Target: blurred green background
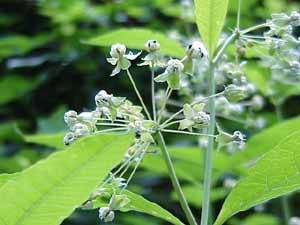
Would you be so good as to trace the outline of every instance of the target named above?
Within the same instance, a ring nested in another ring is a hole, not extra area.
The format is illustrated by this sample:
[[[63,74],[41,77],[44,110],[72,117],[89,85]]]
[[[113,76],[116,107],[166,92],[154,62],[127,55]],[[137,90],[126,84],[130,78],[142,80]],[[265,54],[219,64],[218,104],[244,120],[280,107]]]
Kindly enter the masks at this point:
[[[53,149],[40,145],[26,144],[21,134],[39,133],[48,134],[66,131],[63,119],[63,113],[68,109],[79,111],[94,108],[94,95],[101,89],[105,89],[117,96],[125,96],[137,103],[137,99],[131,89],[129,81],[121,75],[112,79],[108,76],[113,68],[105,61],[109,53],[109,48],[97,47],[83,44],[84,40],[118,28],[141,27],[159,31],[172,38],[181,36],[191,38],[199,36],[192,16],[188,14],[190,9],[187,1],[163,0],[113,0],[109,1],[93,0],[0,0],[0,101],[0,173],[11,173],[21,171],[52,152]],[[178,203],[170,198],[171,185],[165,174],[151,173],[151,169],[139,172],[130,188],[142,193],[148,198],[160,204],[183,219]],[[241,27],[247,27],[262,22],[275,12],[287,12],[300,8],[300,2],[296,0],[243,0],[241,15]],[[115,224],[138,225],[164,224],[160,220],[134,213],[124,214],[119,213]],[[96,212],[84,212],[78,210],[62,224],[67,225],[88,225],[101,224]],[[147,85],[150,81],[149,72],[144,68],[133,67],[133,72],[144,97],[150,106],[150,89]],[[285,105],[294,105],[298,107],[284,107],[284,114],[286,118],[295,116],[300,114],[300,96],[293,96],[285,100]],[[230,0],[230,7],[224,31],[230,32],[235,27],[237,0]],[[249,218],[242,223],[249,225],[254,224],[259,225],[258,220],[265,221],[261,224],[277,224],[276,219],[271,216],[261,215],[257,213],[255,223]],[[176,138],[168,137],[170,142],[178,145],[191,141]],[[217,211],[220,207],[224,196],[221,189],[219,200],[214,204]],[[264,113],[271,113],[274,107],[270,104],[265,107]],[[198,198],[197,193],[190,191],[191,199]],[[197,205],[193,204],[193,210],[200,214]],[[277,207],[272,207],[270,211],[278,211]],[[231,224],[239,224],[239,221],[232,221]],[[246,212],[245,216],[252,213]]]

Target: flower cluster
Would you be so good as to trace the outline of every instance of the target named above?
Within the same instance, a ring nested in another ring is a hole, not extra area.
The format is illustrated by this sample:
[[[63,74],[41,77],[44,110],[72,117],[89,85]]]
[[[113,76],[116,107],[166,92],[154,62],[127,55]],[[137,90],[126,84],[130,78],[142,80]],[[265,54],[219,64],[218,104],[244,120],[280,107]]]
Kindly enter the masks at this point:
[[[145,55],[141,58],[142,62],[137,66],[148,66],[151,71],[152,99],[152,114],[150,114],[139,90],[129,70],[133,62],[142,52],[135,54],[131,52],[126,53],[127,49],[123,44],[116,44],[111,47],[110,56],[107,61],[116,67],[112,70],[111,76],[114,76],[125,70],[141,105],[135,105],[125,97],[116,97],[102,89],[95,96],[95,107],[92,111],[79,113],[72,110],[65,113],[64,119],[69,128],[69,132],[64,136],[64,143],[67,145],[82,137],[96,133],[119,132],[131,132],[135,134],[135,139],[127,150],[123,160],[117,168],[90,197],[83,207],[90,207],[94,199],[101,198],[109,198],[108,202],[99,208],[99,218],[105,222],[109,222],[114,219],[116,210],[126,207],[129,202],[128,198],[122,192],[126,187],[146,153],[149,153],[149,148],[157,145],[155,135],[160,133],[173,133],[199,136],[199,145],[205,147],[208,142],[207,128],[212,119],[207,108],[208,99],[215,98],[217,117],[226,118],[240,116],[248,107],[254,111],[262,108],[264,103],[262,98],[255,93],[255,88],[247,80],[242,68],[245,63],[230,63],[225,56],[216,66],[214,75],[219,92],[212,96],[203,97],[207,87],[206,71],[208,67],[208,53],[203,44],[197,40],[187,45],[185,53],[182,59],[172,58],[168,60],[160,53],[160,43],[156,40],[148,40],[145,44]],[[245,143],[245,136],[239,131],[230,134],[222,130],[217,119],[218,131],[217,135],[209,135],[219,144],[219,148],[226,147],[232,152],[236,149],[242,148]],[[123,176],[133,164],[134,168],[126,181]],[[173,90],[178,92],[177,98],[182,98],[184,104],[176,99],[172,99]],[[168,88],[156,90],[155,85],[159,85],[164,82]],[[180,107],[177,112],[168,112],[170,104],[173,108]],[[164,70],[160,73],[155,75],[156,70]],[[176,125],[176,129],[168,129]],[[109,190],[107,195],[107,186],[109,186]]]
[[[185,118],[184,119],[180,121],[180,124],[178,129],[181,130],[187,129],[191,132],[193,128],[202,128],[208,125],[210,118],[209,114],[208,114],[204,111],[203,110],[205,106],[205,104],[204,103],[200,103],[192,106],[188,104],[185,104],[183,107],[183,113]]]

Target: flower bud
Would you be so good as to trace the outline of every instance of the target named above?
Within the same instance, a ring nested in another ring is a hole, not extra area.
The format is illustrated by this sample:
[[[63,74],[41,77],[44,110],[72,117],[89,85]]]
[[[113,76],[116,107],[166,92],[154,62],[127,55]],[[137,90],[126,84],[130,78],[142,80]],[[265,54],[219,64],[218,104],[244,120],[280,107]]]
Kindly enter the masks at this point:
[[[275,24],[277,26],[283,26],[288,25],[289,19],[290,19],[289,16],[284,13],[275,13],[271,15],[273,24]]]
[[[152,52],[160,50],[160,43],[158,41],[154,40],[148,40],[145,45],[145,50],[148,52]]]
[[[247,95],[246,91],[244,87],[240,87],[233,84],[231,84],[225,88],[224,94],[226,98],[229,102],[237,102],[245,98]]]
[[[122,44],[116,44],[112,45],[110,52],[111,57],[115,58],[119,58],[123,57],[124,53],[125,55],[126,50],[126,46]]]
[[[166,71],[169,73],[181,73],[183,71],[184,67],[184,66],[180,60],[176,59],[170,59],[168,62]]]
[[[81,123],[77,123],[77,125],[76,123],[72,129],[74,131],[74,135],[76,138],[84,136],[91,134],[90,133],[89,127],[86,125]]]
[[[199,41],[196,41],[191,44],[187,46],[186,53],[187,56],[193,59],[197,59],[205,57],[209,56],[208,55],[208,53],[203,44]]]
[[[111,207],[101,207],[99,210],[99,218],[105,222],[109,222],[113,221],[115,216],[113,211],[109,208]]]
[[[118,210],[124,207],[130,202],[129,198],[125,195],[123,194],[119,194],[121,195],[113,195],[111,199],[109,204],[111,209],[116,210]]]
[[[289,225],[300,225],[300,218],[298,217],[291,217],[289,221]]]
[[[196,113],[194,117],[194,121],[197,123],[206,124],[208,124],[210,120],[210,115],[203,111],[199,111],[201,112]]]
[[[74,133],[70,132],[69,132],[65,134],[63,141],[65,145],[69,145],[71,143],[76,139],[74,135]]]
[[[251,101],[251,105],[253,110],[258,111],[262,109],[264,105],[264,101],[263,97],[259,95],[256,95],[252,97]]]
[[[98,107],[104,106],[108,106],[109,104],[110,98],[111,100],[112,95],[110,95],[104,90],[100,90],[102,91],[99,91],[95,97],[95,102]]]
[[[77,121],[77,112],[73,110],[71,110],[67,112],[64,115],[64,120],[66,124],[70,127],[74,126]]]
[[[290,16],[290,24],[293,26],[300,26],[300,14],[299,12],[293,11]]]
[[[227,188],[231,189],[232,188],[236,185],[237,181],[236,179],[231,178],[227,178],[223,181],[223,185],[226,189]]]

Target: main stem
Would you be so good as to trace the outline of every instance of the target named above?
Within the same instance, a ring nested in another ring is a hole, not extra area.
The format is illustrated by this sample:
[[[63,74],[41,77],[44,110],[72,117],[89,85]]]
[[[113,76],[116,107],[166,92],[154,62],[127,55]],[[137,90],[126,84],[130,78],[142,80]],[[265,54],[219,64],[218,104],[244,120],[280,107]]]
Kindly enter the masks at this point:
[[[159,131],[157,134],[157,141],[161,149],[163,157],[165,161],[169,174],[172,184],[179,199],[179,201],[184,212],[190,225],[197,225],[197,223],[189,207],[186,199],[183,193],[178,179],[176,175],[175,170],[172,163],[170,156],[165,143],[164,138],[161,132]]]
[[[202,208],[201,221],[201,225],[208,225],[209,212],[210,200],[211,175],[212,173],[212,155],[214,144],[214,138],[213,136],[215,132],[215,100],[212,96],[208,101],[208,108],[210,115],[210,121],[208,131],[208,147],[206,151],[205,150],[204,160],[205,158],[204,167],[204,172],[203,199]],[[209,69],[208,78],[209,76],[209,95],[211,96],[215,95],[215,89],[214,68],[214,64],[210,62]]]

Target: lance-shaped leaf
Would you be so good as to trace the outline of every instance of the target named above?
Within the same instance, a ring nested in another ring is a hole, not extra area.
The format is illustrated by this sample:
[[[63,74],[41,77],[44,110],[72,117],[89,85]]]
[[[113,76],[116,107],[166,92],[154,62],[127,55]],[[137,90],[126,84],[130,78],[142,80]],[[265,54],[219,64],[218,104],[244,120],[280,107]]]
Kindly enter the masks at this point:
[[[300,131],[297,131],[289,136],[272,149],[265,154],[259,159],[254,167],[249,170],[248,175],[237,184],[227,198],[217,219],[215,225],[222,225],[226,220],[237,212],[246,210],[251,207],[269,200],[291,192],[300,189]]]
[[[127,197],[129,201],[128,204],[121,208],[120,211],[124,212],[133,211],[134,211],[146,214],[162,219],[171,223],[175,225],[184,225],[182,222],[168,211],[157,204],[148,200],[142,196],[138,194],[128,191],[130,190],[126,190],[122,193]],[[108,202],[100,198],[97,198],[93,204],[92,208],[99,208],[103,206],[107,206]]]
[[[228,5],[228,0],[194,0],[196,9],[195,10],[196,18],[196,22],[203,41],[205,45],[208,50],[210,58],[212,58],[217,44],[220,33],[223,27],[227,11]]]
[[[75,208],[79,206],[89,195],[114,166],[120,162],[125,152],[132,140],[132,135],[103,135],[95,135],[84,138],[76,142],[64,150],[53,154],[46,159],[41,161],[8,180],[7,177],[2,177],[2,186],[0,189],[0,197],[1,201],[0,210],[0,225],[30,225],[34,224],[45,225],[57,225],[61,223],[63,219],[69,216]]]
[[[179,43],[167,37],[163,34],[159,32],[147,29],[137,28],[132,28],[128,29],[122,29],[114,30],[109,32],[90,39],[83,43],[94,45],[111,47],[110,46],[116,43],[120,43],[125,45],[129,48],[138,49],[143,50],[145,44],[147,40],[156,40],[160,43],[161,49],[161,53],[172,56],[177,57],[182,57],[184,53],[183,49]]]

